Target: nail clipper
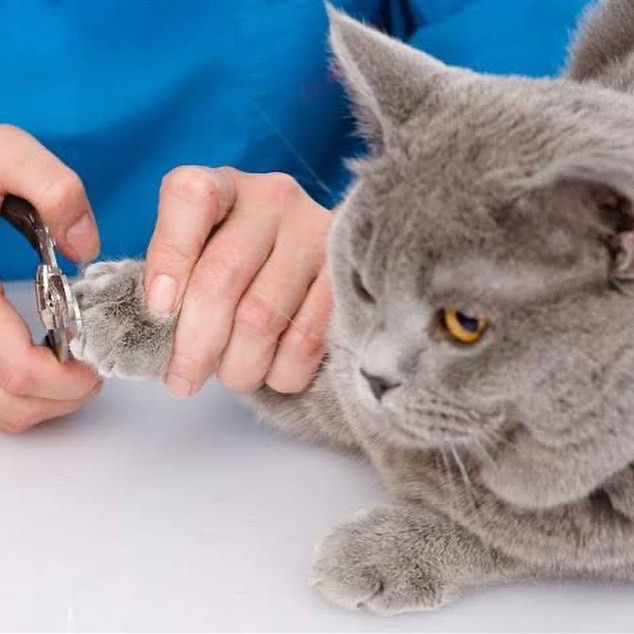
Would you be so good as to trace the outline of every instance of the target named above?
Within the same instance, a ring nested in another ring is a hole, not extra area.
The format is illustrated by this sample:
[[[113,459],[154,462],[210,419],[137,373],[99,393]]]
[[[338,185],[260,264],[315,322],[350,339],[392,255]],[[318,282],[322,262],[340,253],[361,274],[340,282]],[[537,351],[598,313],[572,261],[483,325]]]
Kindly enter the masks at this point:
[[[11,195],[6,195],[0,208],[0,217],[3,217],[21,233],[25,236],[38,255],[40,261],[35,278],[35,292],[37,309],[41,323],[47,331],[46,344],[52,349],[59,361],[64,362],[70,359],[69,342],[78,335],[81,328],[81,316],[78,303],[72,292],[67,278],[58,265],[55,253],[56,244],[48,229],[42,221],[36,209],[27,200]]]

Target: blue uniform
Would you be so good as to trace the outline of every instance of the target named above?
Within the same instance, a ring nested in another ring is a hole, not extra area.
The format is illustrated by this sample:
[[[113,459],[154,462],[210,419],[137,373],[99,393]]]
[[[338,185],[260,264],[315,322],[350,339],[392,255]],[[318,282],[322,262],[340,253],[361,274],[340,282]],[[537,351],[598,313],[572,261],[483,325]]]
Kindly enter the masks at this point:
[[[102,238],[102,258],[143,255],[154,227],[158,190],[162,176],[175,166],[184,164],[231,165],[247,171],[284,171],[293,175],[316,201],[331,207],[349,179],[341,160],[362,150],[342,91],[329,69],[326,39],[327,21],[322,0],[134,0],[4,0],[0,5],[0,121],[21,127],[34,135],[81,176],[94,209]],[[568,36],[587,0],[335,0],[333,4],[452,64],[489,72],[552,75],[563,65]],[[25,242],[2,221],[0,225],[0,280],[32,276],[36,259]]]

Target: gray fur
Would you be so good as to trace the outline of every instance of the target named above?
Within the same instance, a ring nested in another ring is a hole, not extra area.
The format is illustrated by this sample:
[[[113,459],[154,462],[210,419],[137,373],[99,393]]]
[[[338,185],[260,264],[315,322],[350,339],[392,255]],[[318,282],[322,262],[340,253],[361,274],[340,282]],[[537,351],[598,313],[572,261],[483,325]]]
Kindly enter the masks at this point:
[[[333,49],[374,148],[369,157],[353,165],[358,177],[337,213],[329,239],[328,256],[335,301],[329,356],[311,387],[301,395],[283,396],[263,387],[253,398],[261,413],[289,432],[366,455],[381,473],[391,501],[335,527],[316,547],[311,580],[327,599],[351,609],[364,608],[382,614],[435,608],[472,589],[528,577],[634,578],[634,390],[634,244],[632,210],[634,188],[634,2],[606,0],[587,15],[572,51],[567,76],[549,81],[483,76],[446,66],[330,10]],[[104,371],[127,375],[159,376],[166,363],[174,323],[157,321],[143,307],[140,264],[128,264],[77,286],[88,328],[76,353]],[[468,347],[451,342],[438,319],[438,310],[449,307],[487,317],[491,325],[480,342]],[[360,370],[392,386],[378,401]]]
[[[632,37],[631,26],[634,19],[634,4],[629,0],[611,0],[591,4],[582,19],[577,35],[570,48],[570,58],[567,72],[570,77],[579,81],[597,81],[609,87],[631,91],[633,84],[634,65],[632,57],[634,53],[634,41]]]
[[[93,365],[102,376],[129,379],[143,379],[161,376],[166,369],[171,354],[175,317],[159,317],[151,315],[146,305],[142,286],[144,263],[140,261],[126,260],[119,262],[99,262],[88,267],[82,279],[73,285],[73,291],[80,305],[83,325],[81,337],[71,342],[71,350],[74,356]]]

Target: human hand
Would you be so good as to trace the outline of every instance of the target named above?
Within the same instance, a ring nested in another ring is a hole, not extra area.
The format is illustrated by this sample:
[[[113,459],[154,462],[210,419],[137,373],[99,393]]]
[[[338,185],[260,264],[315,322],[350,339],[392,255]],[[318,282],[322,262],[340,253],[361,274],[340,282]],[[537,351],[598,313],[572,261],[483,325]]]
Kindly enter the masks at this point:
[[[98,391],[101,382],[93,371],[78,362],[60,364],[48,348],[34,345],[27,326],[9,302],[0,285],[0,331],[3,335],[0,350],[0,430],[13,433],[22,432],[42,421],[68,414],[85,404]],[[13,194],[29,200],[38,210],[63,253],[74,260],[88,260],[98,255],[99,239],[93,216],[80,178],[29,134],[12,126],[0,124],[0,204],[6,194]]]
[[[326,237],[332,214],[312,200],[291,177],[284,174],[249,174],[230,168],[178,167],[165,177],[161,189],[157,225],[148,250],[144,285],[151,309],[158,314],[167,314],[180,309],[172,356],[165,379],[169,389],[176,396],[185,397],[195,393],[213,373],[228,387],[239,392],[252,392],[265,383],[278,392],[296,392],[306,388],[318,366],[324,353],[324,337],[331,310],[331,292],[324,264]]]

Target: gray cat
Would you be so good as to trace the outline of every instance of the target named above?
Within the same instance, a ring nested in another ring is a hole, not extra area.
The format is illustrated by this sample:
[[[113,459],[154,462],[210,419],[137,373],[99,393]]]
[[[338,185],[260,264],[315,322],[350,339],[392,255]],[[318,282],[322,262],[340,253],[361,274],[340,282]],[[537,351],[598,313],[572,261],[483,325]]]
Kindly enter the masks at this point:
[[[566,76],[552,80],[484,76],[448,66],[330,10],[332,47],[373,148],[369,156],[353,165],[357,178],[335,218],[327,249],[335,302],[328,358],[310,388],[293,397],[262,388],[253,399],[262,412],[286,431],[366,456],[379,470],[388,489],[388,501],[333,528],[315,547],[311,582],[328,599],[341,606],[384,614],[434,609],[476,587],[535,577],[582,577],[634,580],[634,232],[634,0],[605,0],[587,14],[574,44]],[[174,319],[158,320],[147,312],[141,291],[142,261],[95,264],[75,287],[86,323],[85,333],[73,346],[74,353],[108,375],[147,377],[161,375],[169,358]]]

